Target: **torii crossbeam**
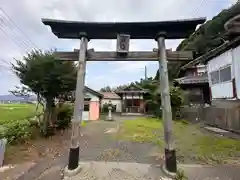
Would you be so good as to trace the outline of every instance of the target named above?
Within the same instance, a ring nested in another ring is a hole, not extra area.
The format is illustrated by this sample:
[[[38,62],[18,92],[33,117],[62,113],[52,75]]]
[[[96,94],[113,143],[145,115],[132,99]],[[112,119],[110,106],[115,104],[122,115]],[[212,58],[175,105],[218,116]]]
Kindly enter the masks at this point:
[[[157,49],[155,49],[152,51],[136,51],[128,52],[125,56],[121,55],[120,56],[117,52],[109,51],[105,51],[95,52],[94,49],[91,49],[87,51],[86,56],[86,61],[159,61],[159,53]],[[189,61],[193,60],[193,53],[190,51],[172,51],[168,50],[167,52],[166,50],[167,57],[167,61],[176,62],[183,61],[187,63]],[[55,52],[55,56],[56,55],[58,59],[63,60],[74,61],[78,61],[79,59],[79,50],[76,49],[72,52]]]

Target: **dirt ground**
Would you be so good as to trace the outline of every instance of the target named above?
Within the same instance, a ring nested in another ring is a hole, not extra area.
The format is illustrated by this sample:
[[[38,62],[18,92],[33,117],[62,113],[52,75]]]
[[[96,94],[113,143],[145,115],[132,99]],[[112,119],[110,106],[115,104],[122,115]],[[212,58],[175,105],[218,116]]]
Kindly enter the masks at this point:
[[[28,142],[24,144],[20,144],[12,146],[8,146],[6,152],[4,161],[4,165],[15,164],[19,164],[31,161],[33,162],[37,162],[39,160],[43,158],[48,158],[53,159],[62,155],[67,150],[69,146],[68,145],[70,137],[70,130],[66,130],[61,132],[57,132],[56,135],[46,139],[47,138],[38,138],[34,140],[28,141]]]

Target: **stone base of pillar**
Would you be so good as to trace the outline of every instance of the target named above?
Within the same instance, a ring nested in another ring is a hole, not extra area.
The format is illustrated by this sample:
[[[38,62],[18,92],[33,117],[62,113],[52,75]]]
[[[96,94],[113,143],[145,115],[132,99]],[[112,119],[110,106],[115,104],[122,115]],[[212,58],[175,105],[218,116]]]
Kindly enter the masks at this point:
[[[67,167],[65,167],[64,172],[64,180],[67,179],[67,180],[71,179],[71,178],[76,176],[82,171],[82,167],[83,165],[82,164],[78,164],[77,168],[73,170],[69,170],[67,165]]]
[[[79,162],[79,147],[75,148],[70,148],[69,156],[68,169],[71,171],[75,169],[77,169]]]
[[[106,121],[113,121],[114,120],[113,117],[106,117]]]
[[[177,164],[176,155],[176,151],[174,150],[165,149],[165,164],[166,170],[170,172],[171,173],[176,173],[177,171]]]

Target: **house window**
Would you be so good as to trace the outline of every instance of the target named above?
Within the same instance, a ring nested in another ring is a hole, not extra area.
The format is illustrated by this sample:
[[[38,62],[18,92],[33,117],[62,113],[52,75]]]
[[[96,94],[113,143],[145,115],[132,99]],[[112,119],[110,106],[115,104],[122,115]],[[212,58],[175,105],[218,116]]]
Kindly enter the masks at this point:
[[[211,79],[212,84],[216,84],[219,83],[219,71],[215,71],[210,73]]]
[[[84,111],[89,111],[89,104],[84,104]]]
[[[231,79],[231,66],[227,66],[229,67],[226,67],[222,69],[220,69],[220,74],[219,72],[220,76],[220,82],[224,82],[232,80]]]
[[[216,71],[211,72],[210,75],[212,83],[213,84],[221,83],[224,82],[231,81],[231,66],[227,66],[227,67],[222,68]]]

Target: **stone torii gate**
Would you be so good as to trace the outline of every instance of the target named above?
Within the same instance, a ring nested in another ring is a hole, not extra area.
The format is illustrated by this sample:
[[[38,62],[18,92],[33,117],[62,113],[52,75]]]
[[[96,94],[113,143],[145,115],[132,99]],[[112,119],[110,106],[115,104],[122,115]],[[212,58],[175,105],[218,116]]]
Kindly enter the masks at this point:
[[[186,61],[191,61],[193,57],[191,52],[177,52],[167,51],[165,45],[165,39],[179,39],[186,38],[195,31],[196,26],[205,22],[205,18],[199,18],[197,19],[182,20],[174,21],[152,22],[119,22],[109,23],[65,21],[61,20],[42,19],[43,24],[51,26],[52,31],[58,38],[75,39],[81,39],[80,50],[69,52],[57,52],[56,55],[62,60],[71,60],[79,62],[79,68],[77,78],[75,106],[74,111],[74,116],[72,122],[72,131],[71,144],[69,156],[68,170],[71,172],[79,170],[79,145],[80,123],[82,120],[82,116],[84,100],[84,92],[86,61],[159,61],[159,67],[161,86],[161,97],[163,113],[165,149],[165,168],[170,172],[177,173],[176,153],[172,141],[172,116],[170,99],[167,62]],[[95,52],[93,49],[87,50],[88,41],[95,39],[117,39],[117,52]],[[159,48],[152,51],[134,52],[128,52],[130,39],[156,39]]]

